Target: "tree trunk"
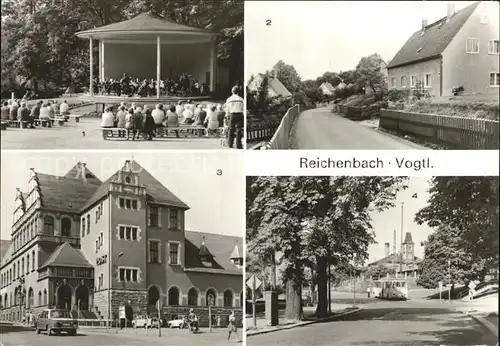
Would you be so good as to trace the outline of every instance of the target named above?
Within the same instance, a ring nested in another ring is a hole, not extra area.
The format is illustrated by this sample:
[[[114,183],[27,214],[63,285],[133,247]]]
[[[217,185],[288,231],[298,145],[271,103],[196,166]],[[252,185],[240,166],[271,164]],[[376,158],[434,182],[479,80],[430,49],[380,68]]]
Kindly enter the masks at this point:
[[[286,280],[286,301],[285,318],[291,320],[302,320],[303,315],[302,310],[301,289],[301,285],[296,283],[293,279]]]
[[[318,289],[318,302],[316,312],[316,317],[328,317],[328,299],[327,278],[328,280],[327,271],[327,263],[326,258],[317,258],[318,268],[317,267]]]

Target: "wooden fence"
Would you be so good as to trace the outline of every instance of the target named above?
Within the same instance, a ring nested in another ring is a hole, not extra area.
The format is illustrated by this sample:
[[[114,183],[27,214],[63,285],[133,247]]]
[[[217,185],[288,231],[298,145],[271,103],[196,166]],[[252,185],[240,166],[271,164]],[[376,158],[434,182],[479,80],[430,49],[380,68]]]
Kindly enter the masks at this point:
[[[491,120],[440,115],[419,113],[413,113],[402,111],[382,109],[381,113],[379,127],[385,129],[418,136],[439,144],[443,144],[450,147],[460,149],[499,149],[499,122]]]
[[[298,103],[288,110],[282,119],[280,124],[273,136],[267,145],[261,147],[260,149],[266,150],[269,149],[289,149],[290,137],[291,129],[300,112]]]
[[[380,115],[381,108],[378,106],[367,106],[363,107],[349,106],[337,104],[334,104],[332,111],[335,113],[341,113],[347,118],[354,120],[366,120],[376,116]]]

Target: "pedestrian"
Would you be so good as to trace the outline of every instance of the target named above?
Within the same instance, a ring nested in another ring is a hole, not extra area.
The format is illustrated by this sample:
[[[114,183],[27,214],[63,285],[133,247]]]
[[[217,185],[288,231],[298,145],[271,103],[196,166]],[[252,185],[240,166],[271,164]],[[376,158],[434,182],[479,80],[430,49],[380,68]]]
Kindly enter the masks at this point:
[[[216,327],[219,328],[221,327],[221,316],[219,315],[217,315],[216,322]]]
[[[226,101],[226,116],[229,120],[228,127],[229,134],[228,135],[228,144],[229,148],[233,148],[234,140],[236,139],[236,149],[242,149],[242,134],[244,123],[244,99],[238,95],[239,91],[239,87],[235,85],[232,89],[232,94]]]
[[[232,309],[230,316],[229,314],[228,333],[228,340],[229,342],[232,333],[234,333],[236,336],[238,340],[238,342],[241,342],[242,341],[239,335],[238,335],[236,323],[236,318],[233,310]]]

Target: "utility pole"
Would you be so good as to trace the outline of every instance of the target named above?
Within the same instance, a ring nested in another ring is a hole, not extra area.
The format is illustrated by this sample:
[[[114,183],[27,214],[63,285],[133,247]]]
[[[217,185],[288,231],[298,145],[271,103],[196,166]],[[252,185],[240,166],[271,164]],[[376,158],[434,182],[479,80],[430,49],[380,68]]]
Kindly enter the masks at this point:
[[[403,271],[402,269],[403,260],[402,255],[403,257],[403,216],[404,206],[404,202],[401,202],[401,229],[400,250],[400,273],[404,272]]]

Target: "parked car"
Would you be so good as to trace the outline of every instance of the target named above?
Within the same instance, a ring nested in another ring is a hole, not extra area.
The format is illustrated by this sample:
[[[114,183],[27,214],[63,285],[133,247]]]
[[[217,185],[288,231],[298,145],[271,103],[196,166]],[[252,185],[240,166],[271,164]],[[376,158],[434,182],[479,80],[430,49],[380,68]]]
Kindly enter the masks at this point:
[[[159,322],[157,318],[153,317],[142,316],[138,316],[136,319],[132,320],[132,327],[143,328],[158,328],[159,324]]]
[[[76,320],[72,318],[69,310],[63,309],[46,309],[41,313],[37,319],[36,324],[36,331],[38,335],[42,331],[46,331],[48,335],[52,335],[53,331],[57,336],[60,332],[64,332],[70,335],[76,335],[78,326]]]
[[[182,329],[187,326],[184,316],[177,316],[175,319],[168,321],[167,325],[169,329],[170,328],[178,328]]]

